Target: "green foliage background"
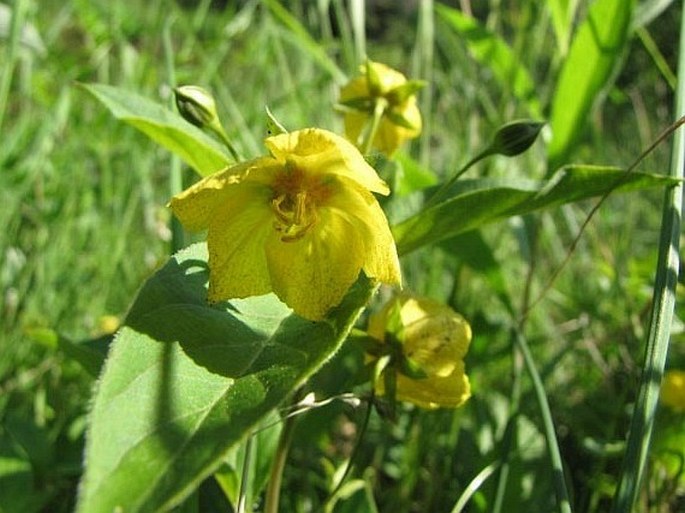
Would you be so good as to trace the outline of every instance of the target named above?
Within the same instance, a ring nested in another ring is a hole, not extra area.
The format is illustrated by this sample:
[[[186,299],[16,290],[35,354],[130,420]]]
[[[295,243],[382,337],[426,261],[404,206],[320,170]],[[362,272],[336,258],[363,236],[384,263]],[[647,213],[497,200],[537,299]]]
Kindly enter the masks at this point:
[[[592,9],[586,1],[459,2],[471,8],[476,21],[453,10],[457,2],[258,2],[73,0],[65,2],[17,1],[13,5],[33,30],[24,30],[13,45],[10,14],[0,11],[0,72],[0,288],[0,512],[72,511],[82,468],[85,428],[94,379],[111,338],[99,328],[102,315],[124,316],[141,284],[168,259],[174,233],[165,204],[174,190],[198,177],[169,154],[118,121],[75,84],[79,82],[112,84],[171,106],[171,85],[193,83],[212,89],[231,139],[245,156],[261,154],[265,103],[290,130],[311,125],[340,130],[342,123],[331,107],[341,81],[355,72],[363,53],[431,83],[419,96],[426,123],[423,136],[398,156],[401,166],[380,162],[380,171],[397,193],[385,206],[393,223],[408,217],[416,192],[450,175],[487,145],[497,127],[515,118],[536,116],[566,129],[568,122],[555,117],[555,92],[562,73],[582,73],[583,59],[574,65],[571,31]],[[469,482],[490,464],[494,470],[469,502],[468,511],[550,511],[556,506],[540,411],[509,331],[511,311],[520,312],[539,294],[561,262],[593,203],[581,202],[536,214],[507,219],[412,252],[402,259],[405,280],[412,290],[445,301],[471,321],[475,337],[466,363],[475,396],[461,410],[429,412],[403,407],[395,424],[373,414],[363,438],[354,474],[348,500],[338,500],[333,511],[370,511],[370,495],[380,511],[452,511]],[[610,196],[588,229],[561,276],[529,314],[525,332],[550,403],[575,511],[607,511],[617,485],[626,434],[639,383],[658,243],[662,189]],[[676,2],[644,1],[633,14],[630,39],[615,49],[620,58],[596,87],[590,84],[582,128],[561,161],[627,167],[673,118],[674,85],[681,6]],[[317,511],[332,491],[334,473],[344,466],[363,422],[363,412],[338,401],[303,415],[295,424],[281,501],[283,511]],[[685,502],[682,477],[669,450],[683,446],[683,418],[660,410],[646,480],[638,504],[645,511],[678,511]],[[549,157],[550,131],[521,158],[492,157],[478,165],[466,177],[488,177],[500,183],[542,180],[560,163]],[[362,388],[360,352],[347,343],[309,385],[319,398]],[[177,511],[229,511],[241,458],[234,454]],[[665,175],[669,161],[669,144],[661,144],[639,169]],[[685,368],[680,322],[676,321],[668,367]]]

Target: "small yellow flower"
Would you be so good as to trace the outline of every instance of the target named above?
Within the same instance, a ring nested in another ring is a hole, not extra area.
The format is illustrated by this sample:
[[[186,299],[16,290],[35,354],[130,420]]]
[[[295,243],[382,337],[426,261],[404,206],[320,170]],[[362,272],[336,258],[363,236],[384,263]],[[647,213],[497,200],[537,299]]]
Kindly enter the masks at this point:
[[[307,129],[266,138],[265,143],[271,155],[239,164],[202,180],[173,198],[170,203],[172,210],[186,228],[197,231],[207,229],[210,273],[208,298],[212,302],[273,292],[299,315],[314,320],[322,319],[330,308],[338,305],[351,285],[356,281],[361,270],[371,279],[390,284],[399,284],[401,280],[396,248],[386,218],[372,192],[388,195],[389,189],[355,147],[341,137],[321,129]]]
[[[387,304],[379,313],[372,315],[369,321],[368,334],[384,344],[400,344],[402,358],[407,359],[419,374],[412,376],[402,370],[402,365],[396,361],[387,366],[376,383],[377,395],[386,395],[385,373],[395,372],[395,396],[398,400],[410,402],[424,408],[433,409],[440,407],[459,407],[470,397],[470,384],[465,371],[464,361],[471,339],[471,329],[466,320],[447,306],[427,298],[413,297],[403,293]]]
[[[416,99],[415,92],[422,87],[423,83],[416,81],[408,81],[403,74],[383,64],[369,61],[367,65],[361,66],[361,75],[353,79],[340,90],[340,103],[344,108],[345,112],[344,116],[345,132],[348,139],[356,143],[374,115],[374,110],[378,102],[382,102],[385,108],[372,144],[380,152],[391,155],[407,140],[417,137],[421,133],[422,122]],[[371,70],[371,77],[367,71]]]
[[[670,370],[665,373],[661,389],[660,399],[663,403],[678,412],[685,412],[685,371],[679,370]]]

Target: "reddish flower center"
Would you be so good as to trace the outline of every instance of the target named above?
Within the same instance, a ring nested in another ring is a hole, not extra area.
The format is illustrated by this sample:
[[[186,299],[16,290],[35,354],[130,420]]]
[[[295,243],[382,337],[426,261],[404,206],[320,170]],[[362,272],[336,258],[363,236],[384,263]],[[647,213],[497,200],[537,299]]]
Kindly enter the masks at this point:
[[[278,175],[272,185],[273,195],[271,202],[271,207],[276,219],[274,223],[274,229],[280,233],[282,242],[292,242],[301,239],[317,221],[317,208],[330,196],[330,187],[322,182],[321,178],[308,175],[289,161],[285,166],[282,173]]]

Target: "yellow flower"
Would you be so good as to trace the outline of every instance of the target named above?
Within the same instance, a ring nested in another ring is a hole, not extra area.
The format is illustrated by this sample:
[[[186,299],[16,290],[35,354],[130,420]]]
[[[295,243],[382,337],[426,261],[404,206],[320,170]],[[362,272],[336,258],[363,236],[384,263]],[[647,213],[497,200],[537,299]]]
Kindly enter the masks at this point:
[[[369,335],[385,344],[398,345],[401,352],[400,358],[408,360],[414,372],[402,371],[409,366],[397,361],[398,357],[385,368],[376,383],[377,395],[386,395],[385,373],[395,372],[395,396],[398,400],[410,402],[424,408],[459,407],[470,397],[470,386],[463,359],[467,352],[471,338],[471,329],[466,320],[447,306],[427,298],[413,297],[403,293],[390,302],[378,313],[370,317],[368,331]]]
[[[330,308],[338,305],[351,285],[356,281],[361,270],[371,279],[390,284],[399,284],[401,280],[396,248],[384,214],[372,193],[389,194],[389,189],[355,147],[341,137],[321,129],[306,129],[267,138],[265,144],[272,155],[242,163],[204,179],[173,198],[170,203],[172,210],[186,228],[197,231],[207,229],[210,274],[208,298],[212,302],[273,292],[299,315],[314,320],[322,319]]]
[[[417,81],[408,81],[403,74],[390,68],[383,64],[369,61],[367,66],[371,71],[371,78],[368,73],[366,65],[361,67],[361,75],[353,79],[340,90],[340,103],[345,109],[344,120],[346,137],[356,143],[374,115],[374,110],[378,102],[382,102],[385,108],[372,144],[380,152],[391,155],[407,140],[417,137],[421,133],[422,123],[421,116],[416,101],[415,93],[424,84]]]
[[[685,412],[685,371],[679,370],[670,370],[665,373],[661,389],[660,398],[663,403],[678,412]]]

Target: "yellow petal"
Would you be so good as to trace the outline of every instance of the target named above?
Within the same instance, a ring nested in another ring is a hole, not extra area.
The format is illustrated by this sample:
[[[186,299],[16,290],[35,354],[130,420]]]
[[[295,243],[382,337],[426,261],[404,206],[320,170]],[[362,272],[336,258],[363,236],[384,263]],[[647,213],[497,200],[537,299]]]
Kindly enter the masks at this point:
[[[315,175],[338,175],[354,181],[370,191],[386,195],[390,193],[386,183],[379,177],[374,169],[368,164],[355,146],[345,139],[325,130],[311,128],[266,138],[265,144],[274,157],[285,165],[289,160],[308,174]]]
[[[321,320],[329,309],[339,304],[350,287],[357,279],[363,263],[364,255],[364,245],[355,232],[355,227],[350,225],[344,218],[326,209],[319,209],[317,223],[299,240],[283,242],[278,234],[274,233],[267,242],[266,250],[269,270],[274,292],[300,316],[313,320]]]
[[[398,71],[391,68],[384,64],[376,62],[370,62],[380,82],[380,93],[383,94],[387,93],[393,89],[402,85],[407,82],[405,75]],[[366,65],[360,66],[360,75],[349,81],[341,90],[340,96],[342,101],[368,96],[369,93],[366,76]]]
[[[384,94],[399,86],[405,84],[407,80],[404,74],[391,68],[384,64],[376,62],[372,62],[371,65],[373,66],[374,70],[380,81],[380,89],[382,94]]]
[[[192,231],[199,231],[207,228],[216,210],[224,201],[224,194],[230,186],[239,183],[243,178],[246,172],[253,168],[263,165],[263,159],[257,159],[232,166],[224,171],[213,174],[201,180],[172,198],[169,205],[173,212],[186,229]]]
[[[363,268],[367,276],[383,283],[401,285],[400,265],[394,240],[384,213],[374,196],[354,183],[341,179],[340,193],[332,197],[326,207],[335,210],[336,214],[347,219],[348,223],[354,226],[364,244],[365,256],[363,264]]]
[[[208,299],[214,301],[265,294],[271,291],[271,285],[264,248],[268,238],[273,231],[273,216],[270,206],[271,192],[269,188],[257,183],[246,182],[230,188],[224,192],[224,201],[216,210],[210,222],[207,241],[209,254],[210,280]]]
[[[460,360],[450,375],[443,377],[429,377],[422,379],[413,379],[398,373],[396,383],[396,400],[409,402],[423,408],[434,409],[441,407],[456,408],[465,403],[471,395],[470,383],[468,377],[464,372],[464,364]],[[377,395],[385,395],[384,379],[382,375],[375,385]],[[393,371],[389,369],[385,372]]]
[[[340,101],[343,102],[356,99],[365,98],[369,97],[369,92],[365,76],[359,76],[354,78],[341,88],[340,93]]]
[[[400,374],[397,378],[396,393],[397,400],[410,402],[424,408],[433,409],[440,407],[453,408],[461,406],[471,396],[470,383],[464,372],[464,364],[460,361],[452,374],[445,377],[431,377],[416,380]]]
[[[351,111],[345,113],[343,119],[344,123],[345,135],[349,141],[355,144],[361,144],[360,137],[366,125],[370,120],[370,117],[366,114],[359,112]]]

